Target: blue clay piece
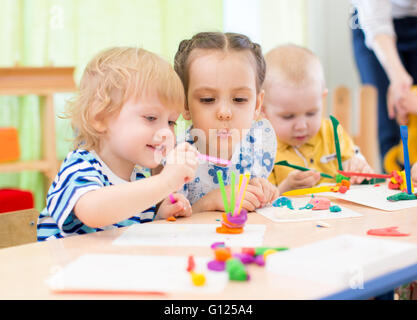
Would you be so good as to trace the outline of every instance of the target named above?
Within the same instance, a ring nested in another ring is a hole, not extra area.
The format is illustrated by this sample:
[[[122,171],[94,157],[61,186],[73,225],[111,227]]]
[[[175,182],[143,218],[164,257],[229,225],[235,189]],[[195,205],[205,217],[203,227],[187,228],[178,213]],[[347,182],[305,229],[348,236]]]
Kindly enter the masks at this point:
[[[290,199],[286,197],[279,197],[278,199],[273,202],[273,206],[276,207],[283,207],[285,206],[292,210],[294,210],[294,208]]]

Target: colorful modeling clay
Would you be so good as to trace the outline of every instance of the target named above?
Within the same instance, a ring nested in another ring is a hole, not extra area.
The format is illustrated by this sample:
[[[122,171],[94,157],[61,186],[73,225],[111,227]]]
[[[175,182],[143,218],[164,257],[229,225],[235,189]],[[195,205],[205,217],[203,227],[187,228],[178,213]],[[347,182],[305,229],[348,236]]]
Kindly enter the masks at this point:
[[[408,194],[404,192],[402,193],[400,193],[387,197],[387,200],[392,201],[412,200],[416,200],[417,198],[417,196],[413,194]]]
[[[196,286],[203,286],[205,284],[206,280],[205,275],[203,274],[192,272],[191,271],[191,276],[193,284]]]
[[[230,248],[223,247],[219,247],[215,249],[214,248],[215,259],[218,261],[225,261],[231,257],[231,252]]]
[[[225,265],[226,265],[225,261],[221,261],[213,260],[209,262],[208,262],[207,266],[209,270],[216,271],[224,271],[225,269]]]
[[[218,233],[229,234],[238,234],[243,232],[243,229],[245,224],[247,220],[247,211],[243,209],[242,209],[240,213],[238,215],[232,216],[229,212],[228,214],[224,213],[222,215],[223,218],[221,226],[216,228],[216,232]]]
[[[309,203],[313,205],[312,211],[313,210],[325,210],[329,209],[331,203],[329,199],[321,197],[315,197],[310,200]]]
[[[231,280],[238,281],[247,281],[248,279],[248,274],[243,264],[240,260],[235,258],[232,258],[226,261],[226,271],[228,272],[230,281]]]
[[[244,253],[235,253],[237,254],[233,254],[233,257],[240,260],[243,264],[249,264],[253,262],[254,262],[255,259],[253,255],[248,254]]]
[[[339,207],[340,206],[335,205],[331,206],[330,207],[330,212],[339,212],[343,210]]]
[[[381,236],[408,236],[411,234],[400,233],[402,232],[397,231],[398,227],[388,227],[390,228],[372,229],[368,230],[367,233],[368,235]]]
[[[188,262],[187,271],[189,272],[193,271],[195,267],[195,263],[194,259],[192,255],[191,254],[188,258]]]
[[[286,197],[279,197],[274,201],[272,205],[275,207],[283,207],[285,206],[292,210],[294,210],[294,208],[290,199]]]
[[[225,243],[223,242],[216,242],[211,245],[211,249],[214,249],[218,247],[225,247]]]

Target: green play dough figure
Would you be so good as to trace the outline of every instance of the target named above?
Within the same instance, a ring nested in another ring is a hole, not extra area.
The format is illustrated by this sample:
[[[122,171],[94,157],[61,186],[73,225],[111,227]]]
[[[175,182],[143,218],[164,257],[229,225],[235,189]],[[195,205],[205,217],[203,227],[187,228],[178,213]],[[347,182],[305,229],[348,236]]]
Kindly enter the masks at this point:
[[[412,200],[416,200],[417,198],[417,196],[415,194],[399,193],[388,197],[387,196],[387,200],[392,201]]]

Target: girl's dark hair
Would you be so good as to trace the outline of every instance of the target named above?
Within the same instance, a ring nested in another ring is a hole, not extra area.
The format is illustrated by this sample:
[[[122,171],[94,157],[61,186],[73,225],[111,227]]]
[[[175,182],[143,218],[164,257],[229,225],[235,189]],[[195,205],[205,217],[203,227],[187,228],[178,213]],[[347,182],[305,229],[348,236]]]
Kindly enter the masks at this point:
[[[206,49],[228,51],[243,51],[247,50],[251,52],[256,62],[256,72],[257,76],[256,83],[258,93],[264,82],[266,70],[266,65],[262,50],[260,45],[251,41],[247,36],[241,34],[235,33],[209,32],[203,32],[195,35],[190,39],[181,41],[177,52],[175,56],[174,68],[182,81],[186,97],[188,92],[189,80],[188,72],[189,66],[189,56],[194,49]]]

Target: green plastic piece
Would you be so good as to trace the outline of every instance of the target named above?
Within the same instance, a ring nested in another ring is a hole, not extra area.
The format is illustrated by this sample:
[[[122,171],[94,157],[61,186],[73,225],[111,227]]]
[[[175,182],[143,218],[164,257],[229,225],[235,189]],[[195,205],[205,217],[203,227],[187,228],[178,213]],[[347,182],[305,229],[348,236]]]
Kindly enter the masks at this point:
[[[388,197],[387,196],[387,200],[392,201],[412,200],[416,200],[417,198],[417,196],[415,194],[399,193]]]
[[[224,204],[225,212],[228,213],[230,212],[230,208],[228,200],[226,193],[224,184],[222,176],[222,171],[218,169],[217,174],[218,180],[221,192],[222,199]]]
[[[339,122],[335,117],[331,116],[330,117],[333,127],[334,136],[335,142],[336,153],[338,164],[338,170],[343,171],[341,155],[339,138],[338,136],[337,129]]]
[[[244,265],[239,259],[233,258],[226,260],[226,271],[228,272],[230,281],[231,280],[238,281],[245,281],[249,278]]]
[[[334,206],[330,206],[330,212],[339,212],[343,210],[339,207],[340,206],[335,205]]]
[[[271,249],[277,251],[284,251],[289,249],[286,247],[256,247],[255,250],[255,255],[263,255],[265,252],[266,251]]]

